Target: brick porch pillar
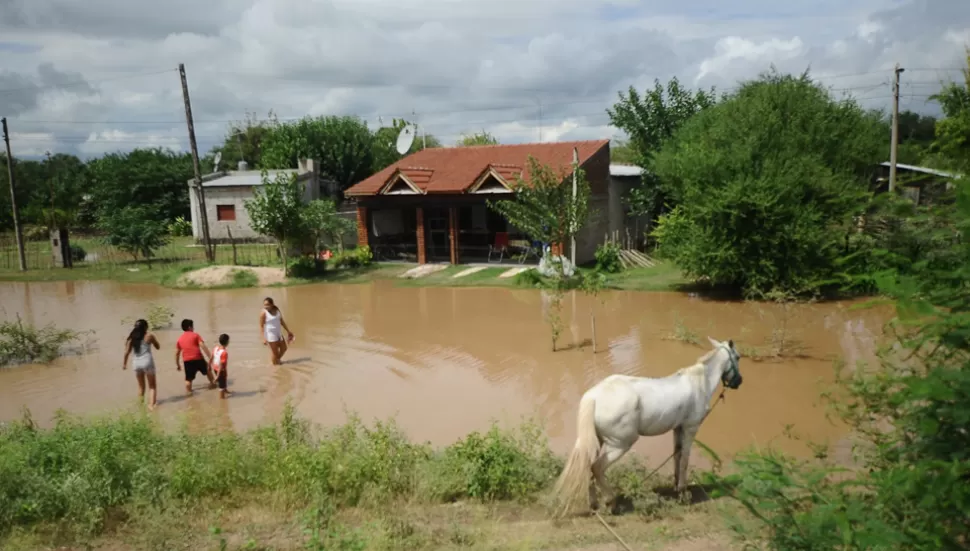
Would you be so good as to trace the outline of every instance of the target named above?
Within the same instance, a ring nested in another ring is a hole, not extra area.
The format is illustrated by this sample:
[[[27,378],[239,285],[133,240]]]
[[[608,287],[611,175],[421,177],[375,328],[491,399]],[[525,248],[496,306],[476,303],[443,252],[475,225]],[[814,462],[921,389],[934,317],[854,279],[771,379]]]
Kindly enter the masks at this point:
[[[551,243],[550,246],[550,251],[551,255],[556,256],[563,256],[563,251],[562,253],[563,248],[561,244],[557,243]]]
[[[422,206],[416,209],[416,233],[417,255],[418,264],[427,264],[425,242],[425,233],[424,214]]]
[[[457,207],[449,207],[449,232],[450,254],[450,259],[452,264],[458,264],[460,260],[458,253],[459,242],[458,219]]]
[[[357,216],[357,232],[358,246],[369,246],[368,215],[368,210],[366,207],[358,206],[356,210]]]

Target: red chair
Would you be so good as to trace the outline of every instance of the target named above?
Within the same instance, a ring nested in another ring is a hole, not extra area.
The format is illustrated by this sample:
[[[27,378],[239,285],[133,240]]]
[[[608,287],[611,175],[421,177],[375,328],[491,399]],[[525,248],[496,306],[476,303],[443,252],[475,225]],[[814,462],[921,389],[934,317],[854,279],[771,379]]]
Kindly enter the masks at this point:
[[[493,255],[497,253],[499,259],[495,262],[501,262],[508,249],[509,243],[509,234],[506,232],[496,232],[494,242],[495,243],[489,246],[488,258],[488,262],[492,262]]]

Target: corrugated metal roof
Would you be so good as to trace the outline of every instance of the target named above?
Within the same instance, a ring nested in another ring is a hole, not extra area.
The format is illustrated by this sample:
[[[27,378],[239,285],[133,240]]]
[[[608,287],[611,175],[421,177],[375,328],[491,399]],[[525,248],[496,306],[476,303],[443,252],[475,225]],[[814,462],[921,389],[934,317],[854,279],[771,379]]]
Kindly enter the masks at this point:
[[[906,170],[939,176],[941,177],[955,179],[960,178],[960,175],[926,167],[922,167],[900,163],[896,163],[897,169],[901,169]],[[886,167],[890,167],[891,163],[889,162],[884,162],[880,164]]]
[[[610,175],[614,177],[641,177],[644,171],[641,167],[635,165],[615,164],[609,164]]]
[[[230,171],[221,176],[209,177],[210,178],[203,177],[203,187],[254,187],[262,185],[262,179],[261,172],[257,170],[249,171]],[[273,179],[279,174],[298,174],[298,170],[294,169],[283,169],[281,170],[273,170],[267,171],[269,178]]]

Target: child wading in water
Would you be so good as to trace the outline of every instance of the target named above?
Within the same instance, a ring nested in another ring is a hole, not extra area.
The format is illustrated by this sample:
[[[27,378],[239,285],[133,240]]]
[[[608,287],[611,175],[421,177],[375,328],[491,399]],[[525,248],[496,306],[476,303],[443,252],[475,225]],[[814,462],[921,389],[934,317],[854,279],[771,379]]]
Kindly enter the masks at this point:
[[[220,390],[220,398],[224,399],[231,395],[227,388],[227,380],[228,354],[227,347],[230,341],[228,334],[221,334],[218,339],[219,344],[213,349],[211,359],[211,366],[216,376],[216,381]]]
[[[183,333],[176,342],[175,359],[177,370],[182,370],[184,363],[185,387],[188,394],[193,392],[192,385],[197,373],[203,374],[209,380],[209,388],[216,388],[214,377],[208,367],[209,362],[204,356],[212,357],[201,336],[194,332],[194,322],[190,319],[182,319],[181,326]],[[182,364],[178,363],[181,356]]]
[[[139,389],[139,399],[144,399],[146,380],[149,390],[149,409],[153,410],[157,404],[156,371],[151,349],[153,347],[157,350],[161,347],[154,334],[148,331],[148,324],[146,320],[138,319],[135,324],[126,341],[122,370],[127,370],[129,358],[133,356],[132,366],[135,372]]]

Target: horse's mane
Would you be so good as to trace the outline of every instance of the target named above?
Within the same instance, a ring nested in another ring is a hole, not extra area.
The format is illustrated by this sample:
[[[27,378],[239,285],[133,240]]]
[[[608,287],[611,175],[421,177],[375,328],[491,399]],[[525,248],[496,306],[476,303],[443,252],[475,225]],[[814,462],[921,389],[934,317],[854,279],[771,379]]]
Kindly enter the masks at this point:
[[[705,367],[707,363],[718,351],[718,349],[712,349],[699,358],[694,364],[679,369],[675,374],[688,374],[700,369],[706,371]]]

